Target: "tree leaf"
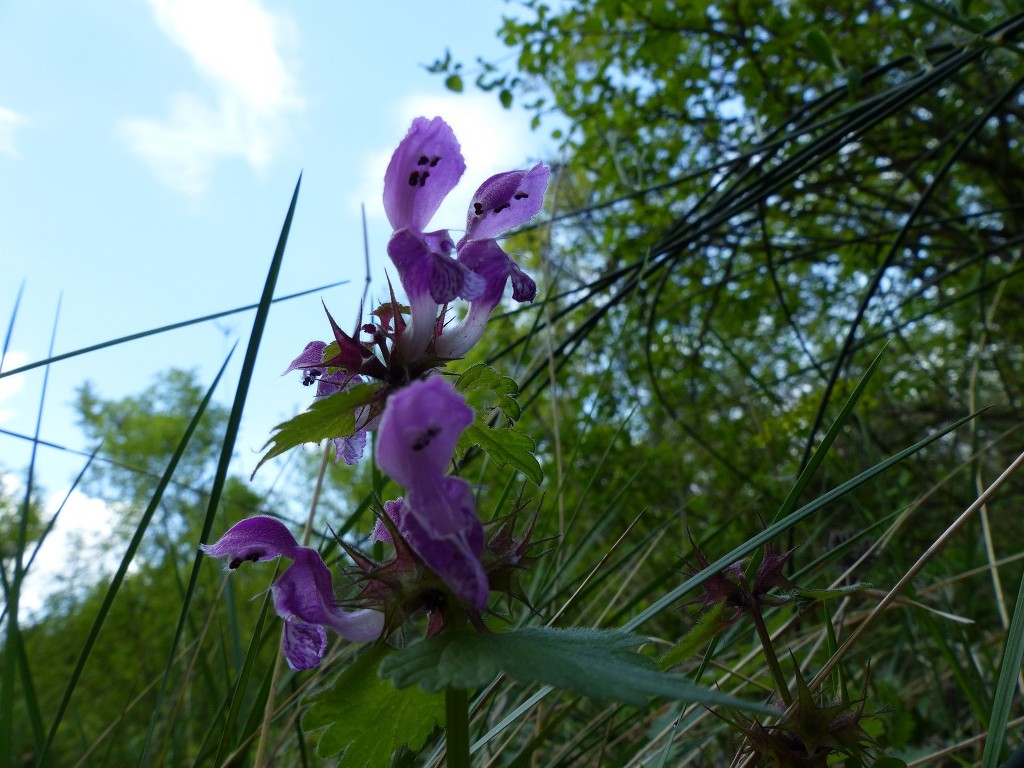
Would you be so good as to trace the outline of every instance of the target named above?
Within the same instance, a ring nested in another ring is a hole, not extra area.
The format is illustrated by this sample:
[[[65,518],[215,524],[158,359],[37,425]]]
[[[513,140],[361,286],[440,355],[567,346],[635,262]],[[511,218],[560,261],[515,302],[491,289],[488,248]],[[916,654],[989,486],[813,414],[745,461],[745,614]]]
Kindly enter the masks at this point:
[[[561,629],[528,627],[501,634],[487,634],[464,631],[444,633],[412,645],[386,658],[381,665],[381,673],[400,687],[417,684],[426,691],[439,691],[447,687],[476,688],[484,686],[501,673],[523,683],[543,683],[562,689],[571,689],[596,699],[611,699],[645,707],[649,698],[654,696],[684,701],[766,711],[764,707],[695,685],[684,677],[660,672],[651,660],[631,650],[645,641],[642,637],[622,632],[591,629]]]
[[[445,78],[445,86],[450,90],[457,93],[463,91],[463,79],[457,74],[452,74]]]
[[[478,422],[469,426],[463,433],[459,441],[459,448],[463,449],[471,445],[477,445],[482,449],[500,466],[510,465],[520,471],[539,486],[543,481],[543,471],[533,452],[536,446],[530,437],[512,428],[493,428]]]
[[[831,44],[825,34],[820,29],[810,29],[804,36],[804,42],[813,56],[821,63],[836,71],[839,71],[839,65]]]
[[[307,410],[274,428],[275,432],[263,447],[272,446],[260,460],[253,474],[267,461],[303,443],[318,442],[322,440],[353,435],[356,430],[355,418],[357,409],[368,404],[376,395],[380,385],[372,384],[362,384],[313,402]]]
[[[367,649],[335,680],[331,687],[306,699],[312,706],[302,716],[302,727],[308,730],[325,729],[319,740],[317,750],[320,757],[331,757],[344,751],[344,765],[359,768],[387,768],[395,751],[404,744],[414,751],[420,749],[435,727],[444,722],[444,696],[414,688],[399,689],[377,674],[380,661],[395,653],[384,645]]]

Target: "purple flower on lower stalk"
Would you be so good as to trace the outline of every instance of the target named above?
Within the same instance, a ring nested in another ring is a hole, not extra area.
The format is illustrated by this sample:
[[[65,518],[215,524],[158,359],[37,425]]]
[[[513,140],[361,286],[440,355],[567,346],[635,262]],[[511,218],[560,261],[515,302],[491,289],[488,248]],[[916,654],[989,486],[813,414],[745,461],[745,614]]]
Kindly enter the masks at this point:
[[[322,660],[327,642],[325,628],[329,628],[350,641],[367,642],[378,638],[383,630],[384,615],[372,610],[343,611],[336,607],[331,573],[316,550],[299,545],[285,526],[273,518],[258,516],[243,520],[227,531],[222,538],[212,545],[200,545],[201,551],[214,558],[229,558],[228,568],[235,569],[244,561],[266,561],[282,556],[294,561],[277,579],[271,588],[275,610],[286,623],[282,639],[282,650],[290,667],[295,671],[313,668]]]
[[[510,277],[513,287],[513,299],[520,302],[533,300],[536,295],[536,284],[498,244],[495,238],[531,220],[541,210],[550,172],[542,163],[530,169],[505,172],[492,176],[481,185],[474,196],[468,213],[466,235],[457,243],[458,261],[485,281],[485,289],[471,302],[468,314],[458,326],[447,330],[436,340],[435,351],[442,358],[460,358],[480,340],[490,315],[501,299]]]
[[[377,440],[377,461],[380,467],[407,490],[404,504],[387,511],[412,549],[452,590],[459,599],[481,610],[486,607],[489,591],[487,577],[480,560],[484,544],[483,527],[476,515],[474,499],[468,482],[446,473],[461,432],[473,422],[474,412],[445,380],[435,377],[414,382],[390,396],[381,423]]]
[[[457,184],[465,170],[465,163],[452,129],[439,116],[431,120],[417,118],[391,158],[384,180],[384,207],[394,232],[387,246],[388,254],[398,270],[400,279],[409,299],[411,314],[410,326],[399,341],[406,360],[413,361],[423,355],[433,336],[438,306],[458,298],[473,299],[483,290],[483,282],[450,256],[454,245],[446,230],[425,233],[425,228],[445,197]]]

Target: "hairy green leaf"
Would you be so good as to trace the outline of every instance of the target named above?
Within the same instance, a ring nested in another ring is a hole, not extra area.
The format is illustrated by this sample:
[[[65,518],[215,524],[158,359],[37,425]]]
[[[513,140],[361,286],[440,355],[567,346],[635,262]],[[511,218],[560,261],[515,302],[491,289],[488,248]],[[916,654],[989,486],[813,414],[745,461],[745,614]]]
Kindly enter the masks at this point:
[[[376,673],[381,661],[396,652],[382,646],[367,649],[326,689],[306,699],[306,703],[313,705],[302,716],[302,728],[309,730],[324,729],[317,744],[320,757],[330,757],[344,752],[344,765],[359,768],[386,768],[390,763],[392,754],[404,744],[414,751],[421,748],[435,727],[444,722],[444,696],[434,693],[428,693],[414,687],[398,689]]]
[[[543,481],[543,471],[533,452],[536,446],[530,437],[511,428],[492,428],[479,422],[471,425],[465,430],[459,441],[460,450],[474,444],[479,446],[500,466],[510,465],[521,472],[539,486]]]
[[[651,660],[631,650],[644,642],[642,637],[622,632],[591,629],[562,629],[527,627],[503,634],[484,634],[466,631],[445,633],[415,644],[386,658],[381,665],[381,674],[392,679],[400,687],[416,684],[427,691],[438,691],[447,687],[470,688],[482,687],[502,673],[515,680],[526,683],[544,683],[562,689],[571,689],[593,698],[617,700],[644,707],[650,697],[656,697],[765,711],[761,706],[695,685],[686,678],[660,672]]]
[[[725,628],[729,623],[721,618],[725,608],[725,603],[717,603],[707,610],[702,612],[693,628],[685,635],[681,641],[663,655],[659,660],[658,664],[661,669],[667,669],[695,655],[700,648],[704,646],[717,634]]]
[[[267,461],[303,443],[318,442],[325,439],[349,436],[356,432],[356,411],[370,402],[378,391],[380,385],[362,384],[313,402],[306,411],[275,427],[275,432],[263,447],[272,446],[260,460],[253,474]]]
[[[461,375],[455,385],[456,390],[463,394],[469,404],[477,410],[487,410],[498,408],[513,423],[521,417],[521,407],[517,401],[518,386],[514,379],[503,375],[486,364],[481,363],[473,366]]]

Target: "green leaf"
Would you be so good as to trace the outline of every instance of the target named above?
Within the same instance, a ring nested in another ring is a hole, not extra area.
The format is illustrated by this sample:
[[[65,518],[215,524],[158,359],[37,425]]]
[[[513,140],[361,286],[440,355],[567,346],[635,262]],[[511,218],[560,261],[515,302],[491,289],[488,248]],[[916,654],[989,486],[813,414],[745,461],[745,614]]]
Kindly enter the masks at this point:
[[[511,91],[507,89],[502,89],[499,93],[499,99],[502,105],[506,109],[511,108],[513,101],[513,95]]]
[[[824,33],[817,29],[811,29],[804,36],[804,42],[813,56],[819,61],[835,71],[839,71],[839,65],[830,42]]]
[[[479,422],[471,425],[464,431],[459,441],[459,448],[463,449],[471,445],[477,445],[482,449],[500,466],[510,465],[520,471],[539,486],[543,481],[543,471],[533,452],[536,446],[530,437],[511,428],[492,428]]]
[[[372,384],[362,384],[313,402],[307,410],[293,418],[274,427],[275,433],[263,447],[272,446],[260,460],[253,474],[267,461],[299,445],[312,442],[317,443],[326,439],[349,436],[356,432],[355,415],[357,409],[368,404],[376,395],[380,385]]]
[[[305,702],[313,706],[302,716],[302,727],[307,730],[325,729],[319,739],[317,751],[321,757],[331,757],[344,751],[344,765],[359,768],[388,768],[392,754],[404,744],[414,751],[420,749],[436,726],[444,722],[444,696],[414,688],[397,689],[376,673],[381,661],[394,653],[391,649],[381,646],[367,649],[334,681],[330,688],[307,698]]]
[[[728,622],[721,618],[725,608],[725,603],[717,603],[707,610],[702,612],[696,624],[679,643],[664,654],[658,662],[659,669],[667,669],[691,657],[716,635],[728,626]]]
[[[460,75],[452,74],[445,79],[445,86],[450,90],[457,93],[463,91],[463,81]]]
[[[455,389],[463,394],[469,404],[478,410],[500,409],[511,422],[517,421],[521,415],[521,408],[516,399],[518,392],[518,386],[514,379],[503,375],[483,362],[466,369],[455,384]]]
[[[386,658],[381,665],[381,674],[392,679],[397,687],[415,684],[428,691],[438,691],[448,687],[473,689],[486,685],[500,673],[523,683],[545,683],[561,689],[572,689],[592,698],[617,700],[644,707],[651,696],[768,712],[764,707],[695,685],[686,678],[660,672],[650,659],[631,650],[645,641],[642,637],[622,632],[593,629],[562,629],[527,627],[503,634],[485,634],[465,631],[444,633],[412,645]]]
[[[797,594],[802,597],[822,601],[845,596],[852,594],[864,589],[870,588],[871,584],[858,582],[854,584],[828,589],[829,588],[813,589],[798,589]]]

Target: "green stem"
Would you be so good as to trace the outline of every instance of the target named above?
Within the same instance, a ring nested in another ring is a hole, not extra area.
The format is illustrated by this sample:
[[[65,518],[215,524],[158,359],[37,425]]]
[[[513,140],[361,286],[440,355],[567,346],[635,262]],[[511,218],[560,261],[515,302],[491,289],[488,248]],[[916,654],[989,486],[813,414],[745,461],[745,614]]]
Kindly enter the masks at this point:
[[[470,750],[468,709],[469,699],[467,690],[449,687],[445,691],[446,711],[446,742],[447,764],[448,768],[470,768]]]
[[[787,709],[792,702],[792,697],[786,680],[775,652],[773,644],[760,610],[760,605],[755,602],[750,612],[762,645],[766,661],[779,693]]]

